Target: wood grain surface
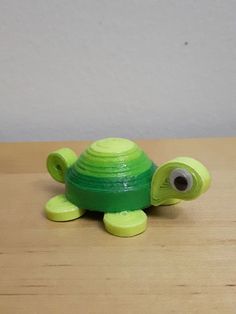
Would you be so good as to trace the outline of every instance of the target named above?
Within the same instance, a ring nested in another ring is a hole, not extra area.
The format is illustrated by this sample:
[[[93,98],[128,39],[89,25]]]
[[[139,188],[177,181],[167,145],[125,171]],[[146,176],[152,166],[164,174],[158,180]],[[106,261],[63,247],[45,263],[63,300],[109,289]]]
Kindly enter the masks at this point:
[[[157,164],[177,156],[192,156],[202,161],[210,170],[213,180],[211,189],[199,199],[191,202],[184,202],[175,206],[152,208],[148,209],[148,230],[141,235],[131,238],[119,238],[106,233],[103,227],[101,214],[89,213],[77,220],[65,223],[58,223],[47,220],[43,213],[44,204],[52,196],[63,192],[64,187],[52,180],[46,172],[45,163],[48,152],[63,146],[71,147],[79,154],[89,142],[7,143],[0,144],[0,271],[0,313],[122,313],[236,313],[236,138],[208,139],[158,140],[137,141]]]

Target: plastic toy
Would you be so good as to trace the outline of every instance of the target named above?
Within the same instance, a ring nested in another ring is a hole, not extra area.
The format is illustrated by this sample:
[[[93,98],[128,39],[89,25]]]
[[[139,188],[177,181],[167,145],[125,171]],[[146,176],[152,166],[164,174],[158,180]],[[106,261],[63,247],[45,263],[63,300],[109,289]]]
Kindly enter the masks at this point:
[[[103,218],[105,229],[113,235],[127,237],[136,235],[145,231],[147,224],[147,217],[143,209],[153,206],[175,204],[182,200],[191,200],[196,198],[206,191],[210,184],[210,174],[203,164],[194,159],[186,157],[180,157],[165,163],[158,167],[154,164],[137,144],[127,139],[117,138],[107,138],[94,142],[78,158],[74,151],[68,148],[63,148],[49,154],[47,161],[47,167],[49,172],[54,179],[65,184],[65,194],[56,196],[50,199],[45,206],[45,210],[47,218],[54,221],[66,221],[78,218],[84,214],[86,210],[104,212]]]

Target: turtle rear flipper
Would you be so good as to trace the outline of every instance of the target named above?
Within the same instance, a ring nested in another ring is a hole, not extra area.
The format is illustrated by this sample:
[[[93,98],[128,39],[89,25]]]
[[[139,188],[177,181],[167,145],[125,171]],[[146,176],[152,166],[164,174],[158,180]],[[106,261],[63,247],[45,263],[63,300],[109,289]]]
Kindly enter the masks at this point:
[[[85,212],[85,210],[77,207],[77,206],[73,204],[66,198],[64,194],[63,194],[52,197],[46,204],[45,207],[45,211],[46,215],[49,220],[58,221],[67,221],[76,219],[83,215]]]
[[[78,158],[76,154],[72,149],[68,148],[62,148],[49,154],[47,160],[47,167],[48,171],[54,180],[59,181],[57,182],[64,183],[65,181],[65,176],[68,169],[76,162],[77,158]]]

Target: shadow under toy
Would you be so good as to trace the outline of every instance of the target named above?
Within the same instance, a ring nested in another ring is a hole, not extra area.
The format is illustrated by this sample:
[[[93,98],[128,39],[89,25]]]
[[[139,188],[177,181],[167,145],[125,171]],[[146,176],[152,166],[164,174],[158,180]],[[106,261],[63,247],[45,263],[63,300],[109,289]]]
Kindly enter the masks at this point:
[[[74,151],[68,148],[63,148],[49,154],[47,161],[47,167],[51,176],[57,181],[65,184],[65,194],[56,196],[50,199],[45,206],[45,210],[47,218],[54,221],[66,221],[78,218],[84,214],[86,210],[104,212],[104,224],[107,231],[116,236],[129,237],[144,232],[147,226],[147,217],[143,209],[153,206],[175,204],[183,200],[191,200],[196,198],[206,191],[210,184],[210,174],[203,164],[196,160],[188,157],[178,157],[159,166],[154,164],[137,144],[127,139],[117,138],[106,138],[92,143],[78,158]]]

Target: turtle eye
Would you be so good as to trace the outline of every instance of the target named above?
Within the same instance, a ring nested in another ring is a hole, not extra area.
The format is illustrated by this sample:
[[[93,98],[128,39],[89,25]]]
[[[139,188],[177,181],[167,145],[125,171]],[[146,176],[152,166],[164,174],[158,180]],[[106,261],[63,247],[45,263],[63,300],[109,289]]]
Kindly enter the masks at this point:
[[[180,168],[172,171],[169,178],[171,186],[176,190],[181,192],[185,192],[189,191],[192,187],[193,183],[193,178],[189,171],[185,170],[187,169],[182,169]]]

